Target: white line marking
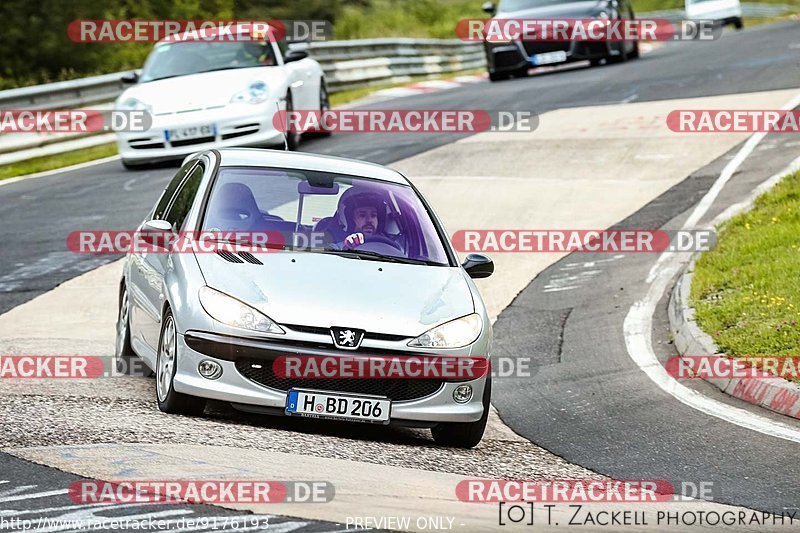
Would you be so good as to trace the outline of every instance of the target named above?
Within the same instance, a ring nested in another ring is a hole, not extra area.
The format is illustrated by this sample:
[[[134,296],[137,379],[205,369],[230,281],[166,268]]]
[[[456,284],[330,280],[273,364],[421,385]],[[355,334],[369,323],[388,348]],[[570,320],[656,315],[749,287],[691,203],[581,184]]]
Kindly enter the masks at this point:
[[[129,192],[133,191],[132,186],[138,179],[139,178],[133,178],[129,180],[128,180],[124,183],[123,188],[125,191]]]
[[[44,177],[64,172],[78,170],[120,159],[118,155],[86,162],[66,167],[30,174],[15,177],[2,180],[0,180],[0,186],[6,185],[29,179]]]
[[[644,373],[660,388],[684,404],[699,411],[742,427],[787,440],[800,443],[800,430],[794,427],[710,398],[681,384],[668,374],[657,358],[652,348],[652,318],[658,302],[666,290],[671,280],[680,270],[687,259],[665,252],[651,271],[647,281],[651,285],[644,298],[633,305],[626,316],[623,327],[628,354]],[[724,185],[765,135],[756,134],[747,141],[733,160],[725,167],[715,183],[696,207],[684,225],[684,229],[695,226],[708,210]],[[783,109],[792,109],[800,104],[800,94],[789,102]],[[792,164],[781,175],[794,168]],[[775,180],[775,175],[764,183]]]
[[[25,495],[0,498],[0,503],[5,503],[15,501],[22,501],[30,499],[46,498],[47,497],[61,495],[68,493],[68,489],[62,489],[58,490],[50,491],[45,492],[35,493]]]
[[[735,156],[723,169],[720,175],[695,208],[690,216],[683,225],[682,229],[693,228],[706,213],[716,199],[723,188],[732,177],[749,155],[751,155],[758,145],[766,136],[768,132],[758,132],[751,136]],[[661,255],[651,269],[646,281],[652,284],[659,269],[670,259],[674,252],[667,251]],[[783,110],[791,110],[800,105],[800,95],[797,95],[780,109]]]

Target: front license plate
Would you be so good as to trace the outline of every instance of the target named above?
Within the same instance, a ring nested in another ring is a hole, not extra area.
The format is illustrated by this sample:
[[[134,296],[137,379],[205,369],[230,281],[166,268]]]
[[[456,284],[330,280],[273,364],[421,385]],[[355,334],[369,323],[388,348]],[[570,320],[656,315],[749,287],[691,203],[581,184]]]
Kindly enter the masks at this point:
[[[166,141],[174,141],[187,140],[205,137],[216,137],[216,127],[213,123],[209,125],[195,126],[164,130],[164,133]]]
[[[388,424],[391,407],[391,401],[387,398],[375,396],[361,396],[338,393],[332,393],[317,391],[291,389],[288,394],[285,413],[291,416],[302,416],[316,418],[338,419],[383,424]]]
[[[566,52],[562,51],[556,51],[552,52],[534,55],[531,59],[531,63],[535,66],[557,63],[565,62],[567,60],[567,56]]]

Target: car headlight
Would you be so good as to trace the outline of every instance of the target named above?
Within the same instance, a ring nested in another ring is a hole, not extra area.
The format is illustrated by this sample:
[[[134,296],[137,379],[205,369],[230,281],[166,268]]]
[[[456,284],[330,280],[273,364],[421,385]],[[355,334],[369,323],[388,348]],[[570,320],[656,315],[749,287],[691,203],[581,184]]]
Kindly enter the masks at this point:
[[[408,346],[416,347],[437,348],[458,348],[466,346],[474,342],[479,336],[482,330],[482,320],[480,315],[474,313],[438,326],[421,335],[408,343]]]
[[[269,92],[267,84],[262,81],[252,81],[245,90],[238,92],[232,96],[230,103],[241,103],[260,104],[267,100]]]
[[[285,331],[268,317],[252,307],[234,298],[212,288],[205,286],[200,289],[199,298],[202,306],[211,317],[224,324],[245,329],[267,333],[278,334],[285,334]]]
[[[151,106],[146,104],[137,98],[130,97],[123,100],[118,104],[117,109],[121,110],[130,111],[144,111],[151,112]]]

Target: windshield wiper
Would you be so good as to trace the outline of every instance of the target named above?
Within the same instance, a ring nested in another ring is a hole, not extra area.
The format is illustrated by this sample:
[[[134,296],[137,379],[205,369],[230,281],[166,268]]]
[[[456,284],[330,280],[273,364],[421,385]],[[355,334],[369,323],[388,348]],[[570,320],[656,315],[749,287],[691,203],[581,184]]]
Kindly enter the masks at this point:
[[[425,260],[385,255],[377,252],[349,249],[342,249],[324,248],[321,252],[367,260],[391,262],[395,263],[423,265],[438,266],[443,266],[439,263]]]

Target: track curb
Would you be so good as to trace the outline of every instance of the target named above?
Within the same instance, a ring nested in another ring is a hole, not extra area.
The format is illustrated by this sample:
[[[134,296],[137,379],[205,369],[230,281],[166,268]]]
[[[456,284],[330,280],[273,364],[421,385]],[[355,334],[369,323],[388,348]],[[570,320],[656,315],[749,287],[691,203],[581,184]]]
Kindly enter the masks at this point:
[[[670,331],[674,340],[674,344],[680,356],[707,356],[717,358],[727,358],[719,350],[712,338],[699,327],[695,319],[695,309],[689,306],[689,298],[696,256],[681,276],[671,292],[668,308]],[[779,377],[769,378],[711,378],[703,377],[704,380],[720,389],[724,393],[747,402],[796,419],[800,419],[800,386]],[[733,362],[732,370],[746,369],[746,365],[739,362]]]

